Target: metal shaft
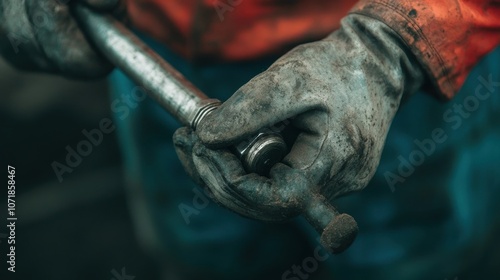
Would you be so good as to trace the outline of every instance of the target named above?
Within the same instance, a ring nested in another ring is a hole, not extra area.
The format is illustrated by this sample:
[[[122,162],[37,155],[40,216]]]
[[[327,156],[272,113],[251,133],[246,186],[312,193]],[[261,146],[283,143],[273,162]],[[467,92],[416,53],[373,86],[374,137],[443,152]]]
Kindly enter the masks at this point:
[[[210,99],[193,85],[157,54],[147,46],[121,23],[109,15],[99,14],[82,5],[76,4],[73,8],[85,33],[108,60],[127,74],[134,81],[145,88],[149,96],[153,98],[172,115],[182,123],[194,129],[202,122],[203,118],[220,105],[220,100]],[[346,214],[340,214],[322,195],[316,194],[303,210],[303,214],[309,222],[321,235],[321,241],[324,246],[336,253],[341,252],[351,244],[357,234],[357,225],[353,218]],[[243,165],[249,173],[266,174],[269,169],[283,158],[286,152],[286,146],[280,134],[264,128],[254,136],[234,146],[233,151],[239,155]]]
[[[133,80],[147,90],[149,95],[157,101],[164,108],[186,126],[193,126],[198,112],[209,103],[217,103],[217,100],[210,99],[192,84],[181,74],[147,46],[121,23],[109,15],[98,14],[82,5],[75,5],[74,9],[86,34],[91,37],[92,41],[96,46],[111,62],[122,70]]]

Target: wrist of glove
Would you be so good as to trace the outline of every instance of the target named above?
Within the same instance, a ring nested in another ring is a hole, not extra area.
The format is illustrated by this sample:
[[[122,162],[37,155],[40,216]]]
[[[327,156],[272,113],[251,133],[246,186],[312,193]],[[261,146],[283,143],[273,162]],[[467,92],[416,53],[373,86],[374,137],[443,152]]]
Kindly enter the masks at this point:
[[[0,52],[5,59],[18,68],[24,70],[41,71],[59,74],[74,78],[97,78],[108,74],[113,66],[100,55],[94,51],[93,47],[89,44],[70,11],[69,0],[18,0],[14,1],[8,0],[0,0]],[[120,0],[76,0],[81,3],[99,11],[115,11],[119,6]]]
[[[423,71],[399,36],[391,29],[381,22],[365,16],[352,14],[343,19],[341,28],[323,40],[299,46],[283,56],[268,69],[243,86],[219,108],[206,117],[195,134],[186,128],[178,130],[173,137],[177,152],[189,174],[198,182],[209,188],[215,200],[237,213],[251,218],[269,221],[286,220],[296,215],[310,200],[311,195],[321,195],[330,200],[338,196],[363,189],[368,183],[376,171],[389,127],[403,97],[414,92],[422,85],[424,78]],[[226,149],[254,134],[260,129],[288,119],[298,135],[287,156],[272,168],[268,177],[245,173],[238,159]]]

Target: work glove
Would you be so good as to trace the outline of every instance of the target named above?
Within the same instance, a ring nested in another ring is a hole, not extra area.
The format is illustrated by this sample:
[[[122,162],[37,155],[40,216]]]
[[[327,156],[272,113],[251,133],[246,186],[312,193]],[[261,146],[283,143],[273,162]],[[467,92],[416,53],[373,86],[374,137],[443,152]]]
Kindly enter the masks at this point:
[[[424,81],[423,70],[409,49],[395,32],[382,22],[362,15],[350,14],[342,20],[341,28],[323,40],[298,46],[277,60],[269,69],[255,77],[203,120],[195,134],[187,128],[181,128],[174,134],[174,141],[178,155],[188,173],[199,183],[207,187],[211,195],[219,203],[244,216],[265,221],[282,221],[293,217],[305,209],[313,196],[320,195],[328,200],[366,187],[376,170],[390,125],[403,99],[420,88]],[[286,157],[271,169],[268,176],[247,173],[239,160],[228,148],[256,134],[260,129],[284,122],[297,133]]]
[[[70,5],[79,2],[99,11],[109,11],[119,7],[120,0],[0,0],[0,52],[6,60],[18,68],[24,70],[41,71],[59,74],[74,78],[97,78],[108,74],[112,69],[112,65],[96,52],[86,39],[71,12]]]

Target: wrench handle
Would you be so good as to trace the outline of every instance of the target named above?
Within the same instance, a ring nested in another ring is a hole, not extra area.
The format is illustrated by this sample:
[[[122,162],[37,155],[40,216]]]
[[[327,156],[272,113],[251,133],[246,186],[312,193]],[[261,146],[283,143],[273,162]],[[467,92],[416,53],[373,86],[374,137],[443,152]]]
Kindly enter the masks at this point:
[[[144,87],[148,95],[154,99],[167,111],[185,125],[191,127],[194,131],[202,123],[204,118],[222,103],[218,100],[209,98],[191,83],[180,73],[149,47],[119,21],[107,14],[98,13],[81,4],[75,4],[72,8],[82,29],[89,40],[107,59],[124,72],[139,85]],[[273,165],[280,161],[286,155],[286,145],[280,134],[264,128],[262,131],[233,147],[233,151],[239,156],[247,172],[265,175]]]
[[[330,204],[321,194],[313,194],[313,197],[303,214],[306,219],[316,230],[321,236],[320,241],[322,245],[333,253],[336,254],[340,253],[349,247],[357,236],[358,230],[357,224],[353,217],[345,213],[340,214],[335,207]]]
[[[148,95],[154,99],[167,111],[185,125],[190,127],[194,130],[203,123],[203,119],[221,104],[218,100],[210,99],[144,43],[125,26],[110,15],[100,14],[81,4],[76,4],[71,6],[82,29],[89,40],[107,59],[124,72],[139,85],[144,87]],[[353,218],[346,214],[341,214],[320,195],[316,194],[303,214],[306,218],[321,235],[321,241],[325,247],[335,253],[339,253],[351,244],[357,233],[357,225]],[[270,129],[264,129],[256,135],[234,146],[233,150],[240,158],[247,172],[265,175],[273,165],[280,161],[286,153],[286,145],[280,134]]]

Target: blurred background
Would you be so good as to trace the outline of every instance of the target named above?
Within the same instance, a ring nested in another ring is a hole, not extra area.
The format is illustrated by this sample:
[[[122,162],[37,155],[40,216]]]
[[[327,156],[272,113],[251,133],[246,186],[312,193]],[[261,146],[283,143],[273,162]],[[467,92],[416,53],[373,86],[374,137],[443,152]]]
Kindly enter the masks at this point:
[[[62,183],[57,177],[52,166],[53,162],[65,163],[68,152],[65,147],[74,147],[87,137],[81,131],[99,128],[100,121],[111,117],[108,88],[105,80],[90,82],[77,82],[54,76],[19,72],[9,66],[0,57],[0,166],[10,165],[16,167],[16,213],[18,218],[16,230],[16,278],[6,274],[5,264],[8,245],[5,238],[8,230],[2,225],[0,229],[0,279],[45,279],[52,280],[107,279],[116,280],[161,279],[162,273],[159,269],[165,264],[149,257],[139,245],[126,200],[121,158],[115,132],[103,135],[102,143],[96,146],[71,173],[64,173]],[[372,188],[336,201],[345,212],[384,213],[385,209],[374,203],[357,203],[363,199],[371,199],[370,195],[381,190],[387,194],[384,202],[391,200],[414,210],[415,217],[427,208],[421,205],[435,205],[447,209],[451,207],[437,198],[436,193],[446,197],[446,193],[430,184],[422,186],[419,172],[410,178],[402,191],[391,193],[385,182],[373,182],[378,188]],[[500,223],[497,222],[475,243],[462,252],[461,275],[450,273],[444,267],[453,261],[454,255],[436,255],[443,267],[441,271],[436,271],[437,279],[459,280],[466,279],[500,279],[500,242],[496,239],[500,234]],[[394,232],[389,237],[385,233],[367,241],[349,251],[359,260],[367,253],[362,249],[382,247],[387,240],[399,234]],[[477,190],[476,204],[487,204],[488,200],[494,201],[499,188],[494,191]],[[424,260],[418,258],[408,261],[412,266],[404,267],[403,274],[419,269]],[[342,279],[364,279],[369,269]],[[472,228],[486,219],[481,216],[470,217]],[[2,224],[5,220],[6,199],[0,201]],[[441,217],[435,217],[431,211],[425,219],[436,220],[436,228],[441,222]],[[442,238],[451,240],[464,233],[456,231]],[[338,258],[331,258],[331,262],[340,267],[344,264]],[[427,112],[421,111],[414,121],[418,123]],[[417,223],[414,218],[401,217],[406,222]],[[500,212],[498,207],[488,212],[493,216]],[[374,215],[369,217],[375,224],[380,222]],[[498,180],[491,183],[491,190],[498,186]],[[437,234],[428,230],[423,234],[431,236]],[[478,175],[488,170],[472,170]],[[466,92],[456,101],[461,104]],[[420,102],[432,97],[420,96]],[[435,163],[433,172],[442,167]],[[491,169],[498,170],[498,165],[492,164]],[[7,193],[3,187],[2,198]],[[465,199],[472,192],[465,192]],[[430,182],[435,178],[423,178]],[[480,138],[470,134],[470,138]],[[471,159],[471,167],[476,165]],[[481,178],[474,178],[477,183]]]
[[[93,147],[92,153],[82,159],[82,163],[70,173],[64,173],[62,182],[59,181],[51,165],[55,161],[65,164],[66,146],[74,147],[86,137],[82,133],[83,129],[90,130],[99,127],[99,122],[105,117],[111,118],[107,85],[105,81],[85,82],[70,81],[56,76],[18,72],[0,58],[0,149],[0,162],[3,167],[10,165],[16,167],[16,207],[18,220],[16,230],[16,279],[74,279],[118,279],[124,269],[128,276],[140,275],[140,279],[159,279],[158,270],[154,260],[148,258],[139,247],[131,221],[125,198],[120,156],[115,133],[105,134],[101,144]],[[7,243],[5,237],[8,231],[3,225],[0,229],[0,260],[2,264],[0,279],[15,279],[5,277]],[[7,206],[5,198],[0,204],[2,214],[1,219],[4,225]]]

